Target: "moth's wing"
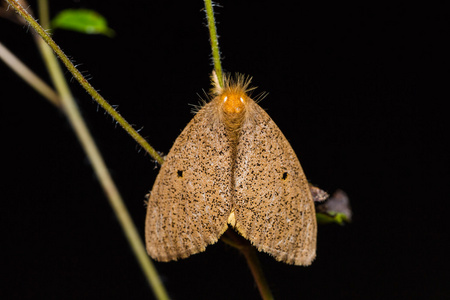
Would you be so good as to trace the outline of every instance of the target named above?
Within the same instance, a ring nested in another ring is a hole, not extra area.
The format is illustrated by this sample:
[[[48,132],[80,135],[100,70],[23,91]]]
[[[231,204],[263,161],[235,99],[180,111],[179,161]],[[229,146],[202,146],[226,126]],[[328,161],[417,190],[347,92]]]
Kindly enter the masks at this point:
[[[215,243],[227,228],[227,219],[231,211],[230,197],[231,191],[231,147],[224,127],[215,117],[213,103],[208,103],[201,109],[186,127],[176,140],[165,160],[157,177],[149,197],[146,220],[146,227],[145,231],[147,252],[153,258],[160,261],[176,260],[205,250],[206,245]]]
[[[277,260],[296,265],[309,265],[315,257],[317,228],[315,210],[308,183],[296,154],[278,127],[262,108],[252,101],[250,109],[252,115],[244,122],[238,144],[235,173],[235,184],[236,192],[235,196],[234,221],[232,217],[228,220],[237,230],[240,234],[252,242],[259,250],[273,255]]]

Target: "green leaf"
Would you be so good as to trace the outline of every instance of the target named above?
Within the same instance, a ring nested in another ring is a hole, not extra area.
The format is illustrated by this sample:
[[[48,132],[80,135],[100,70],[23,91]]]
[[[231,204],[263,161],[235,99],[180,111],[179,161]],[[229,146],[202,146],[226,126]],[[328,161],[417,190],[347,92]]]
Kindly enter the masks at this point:
[[[348,223],[350,221],[345,214],[341,213],[331,212],[327,212],[329,213],[316,213],[316,217],[319,224],[323,224],[336,223],[340,225],[344,225],[344,223]]]
[[[101,15],[95,11],[87,9],[67,9],[60,12],[52,21],[52,28],[56,29],[58,28],[75,31],[87,34],[103,34],[109,37],[114,37],[115,31],[108,27],[107,20]]]

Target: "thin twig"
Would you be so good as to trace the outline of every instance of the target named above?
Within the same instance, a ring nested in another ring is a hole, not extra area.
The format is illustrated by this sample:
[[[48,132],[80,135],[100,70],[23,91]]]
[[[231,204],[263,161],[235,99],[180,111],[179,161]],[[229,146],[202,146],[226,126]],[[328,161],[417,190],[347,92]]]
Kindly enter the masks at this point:
[[[60,99],[57,93],[41,79],[23,63],[10,51],[0,42],[0,58],[21,78],[26,82],[51,103],[60,109]]]

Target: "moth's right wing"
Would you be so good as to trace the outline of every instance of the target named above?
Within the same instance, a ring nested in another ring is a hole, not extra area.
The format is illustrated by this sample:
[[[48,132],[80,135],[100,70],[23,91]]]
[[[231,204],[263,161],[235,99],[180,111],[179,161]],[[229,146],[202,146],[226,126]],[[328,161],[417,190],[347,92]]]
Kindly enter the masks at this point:
[[[274,256],[277,260],[296,265],[310,265],[315,256],[317,228],[314,203],[310,191],[308,183],[296,154],[279,128],[263,109],[251,101],[253,117],[246,120],[242,126],[237,152],[236,165],[234,176],[236,189],[235,198],[234,219],[230,218],[231,223],[241,235],[250,240],[255,247]]]
[[[187,257],[193,254],[204,251],[207,245],[215,243],[227,228],[227,219],[231,211],[231,193],[232,153],[225,127],[216,119],[214,103],[210,102],[203,107],[190,122],[176,140],[165,160],[157,177],[149,197],[146,220],[146,227],[145,231],[147,252],[153,258],[160,261],[168,261]]]

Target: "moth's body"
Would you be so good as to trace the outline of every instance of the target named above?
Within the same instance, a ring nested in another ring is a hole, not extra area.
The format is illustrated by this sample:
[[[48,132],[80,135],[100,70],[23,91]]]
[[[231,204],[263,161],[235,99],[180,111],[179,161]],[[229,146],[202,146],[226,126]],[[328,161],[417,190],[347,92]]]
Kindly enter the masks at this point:
[[[244,82],[243,77],[238,77],[235,83],[225,79],[222,89],[215,78],[212,100],[201,109],[178,137],[161,168],[149,197],[146,225],[146,241],[148,254],[156,260],[164,261],[175,260],[203,251],[207,245],[215,243],[229,226],[234,228],[260,250],[272,255],[278,260],[295,265],[309,265],[315,257],[317,226],[313,201],[304,173],[294,152],[283,134],[263,109],[247,95],[249,81]]]

